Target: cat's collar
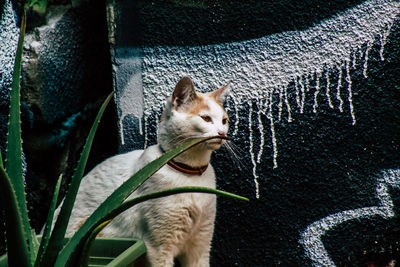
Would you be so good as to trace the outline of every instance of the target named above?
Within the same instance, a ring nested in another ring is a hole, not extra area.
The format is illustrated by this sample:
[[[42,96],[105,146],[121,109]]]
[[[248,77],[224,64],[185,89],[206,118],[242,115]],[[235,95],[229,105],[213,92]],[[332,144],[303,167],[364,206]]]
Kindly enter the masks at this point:
[[[168,165],[176,170],[177,170],[183,173],[193,175],[201,175],[207,170],[208,166],[208,164],[203,166],[198,167],[194,167],[187,165],[183,163],[177,162],[173,160],[171,160],[167,162]],[[165,153],[164,149],[160,146],[159,146],[161,151],[164,153]]]
[[[166,163],[169,165],[169,166],[177,170],[186,174],[195,175],[201,175],[205,172],[208,167],[208,164],[200,167],[192,167],[188,165],[178,162],[176,162],[172,160],[171,160]]]

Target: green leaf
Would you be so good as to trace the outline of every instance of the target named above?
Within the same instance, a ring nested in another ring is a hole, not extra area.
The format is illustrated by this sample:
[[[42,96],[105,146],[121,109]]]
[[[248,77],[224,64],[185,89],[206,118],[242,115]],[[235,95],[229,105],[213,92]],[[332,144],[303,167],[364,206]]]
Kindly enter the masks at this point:
[[[35,267],[41,265],[42,263],[43,256],[47,248],[49,240],[51,230],[52,222],[53,220],[60,188],[61,183],[62,179],[62,174],[61,174],[56,184],[51,202],[46,222],[42,238],[40,244],[39,250],[37,254],[35,265]]]
[[[89,154],[98,125],[103,114],[107,106],[113,95],[113,93],[110,93],[102,105],[96,117],[88,136],[81,155],[70,184],[62,205],[60,212],[52,232],[49,242],[48,247],[43,258],[43,266],[52,266],[56,259],[58,253],[61,249],[63,245],[63,240],[68,224],[69,220],[76,197],[85,168]]]
[[[11,180],[12,187],[15,192],[17,201],[19,208],[25,238],[28,242],[28,251],[30,252],[31,262],[34,258],[34,254],[32,241],[31,230],[26,203],[24,179],[23,174],[22,146],[21,131],[20,106],[20,86],[21,68],[23,45],[26,27],[26,15],[24,11],[22,16],[20,33],[17,48],[16,56],[14,64],[13,77],[11,88],[9,117],[8,128],[6,152],[6,171]]]
[[[6,170],[16,191],[18,200],[25,200],[25,195],[23,173],[22,146],[21,131],[20,108],[20,85],[21,65],[23,44],[26,22],[26,16],[23,14],[21,25],[21,27],[13,73],[13,78],[10,99],[10,104],[7,139],[6,156]],[[25,201],[22,201],[21,205],[25,205]]]
[[[245,201],[249,201],[249,199],[241,196],[220,190],[204,187],[197,187],[191,186],[193,187],[179,187],[165,190],[137,197],[133,199],[128,200],[124,202],[109,213],[103,220],[111,220],[123,212],[137,204],[141,203],[148,200],[164,197],[176,194],[187,193],[205,193],[214,194],[235,199]]]
[[[112,220],[108,220],[106,221],[105,221],[96,227],[92,232],[89,237],[86,241],[81,254],[80,258],[81,258],[80,262],[80,266],[82,267],[86,267],[89,265],[89,261],[90,255],[89,256],[90,249],[96,237],[111,221]]]
[[[65,267],[73,253],[75,253],[80,249],[84,241],[97,224],[103,221],[110,212],[116,208],[134,191],[165,164],[170,160],[194,146],[202,142],[215,138],[222,138],[219,136],[212,136],[214,137],[201,138],[197,138],[189,141],[168,152],[165,153],[157,159],[149,163],[132,176],[109,196],[92,214],[85,222],[82,226],[74,235],[60,253],[54,266]],[[76,262],[73,258],[71,262]]]
[[[3,167],[0,166],[0,197],[3,208],[5,211],[5,222],[7,243],[8,253],[8,266],[19,266],[23,267],[27,266],[31,266],[30,257],[30,253],[28,247],[26,233],[23,226],[22,218],[18,203],[17,198],[10,179]]]

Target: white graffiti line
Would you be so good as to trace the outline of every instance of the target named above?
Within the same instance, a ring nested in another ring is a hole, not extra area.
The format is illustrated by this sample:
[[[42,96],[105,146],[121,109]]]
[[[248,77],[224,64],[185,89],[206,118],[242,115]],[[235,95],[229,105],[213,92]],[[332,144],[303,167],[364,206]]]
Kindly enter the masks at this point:
[[[315,75],[336,70],[337,66],[342,66],[339,71],[343,72],[345,62],[350,61],[353,56],[353,68],[357,64],[354,55],[365,55],[359,63],[365,77],[367,76],[369,53],[374,46],[376,39],[380,38],[380,54],[384,56],[384,47],[392,25],[395,21],[400,12],[400,2],[396,0],[369,0],[346,10],[302,31],[291,31],[279,33],[251,40],[213,45],[186,47],[167,46],[143,47],[140,52],[141,66],[140,64],[141,75],[138,79],[143,88],[143,118],[150,118],[152,112],[161,112],[166,99],[171,93],[177,81],[180,77],[188,75],[193,77],[197,88],[201,91],[209,91],[219,87],[225,82],[230,81],[235,85],[235,90],[232,94],[237,114],[245,108],[250,101],[256,102],[269,91],[278,92],[278,88],[290,88],[293,83],[296,87],[296,94],[287,93],[289,97],[294,96],[301,113],[305,111],[307,101],[312,101],[310,83]],[[136,117],[139,112],[134,111],[130,104],[135,102],[130,97],[136,93],[122,93],[117,102],[121,117],[134,113]],[[356,120],[353,108],[351,84],[340,78],[337,87],[339,91],[336,96],[339,102],[339,108],[342,112],[345,99],[340,95],[340,90],[348,85],[348,99],[353,125]],[[276,112],[276,119],[271,116],[264,123],[270,124],[271,130],[271,142],[273,149],[273,164],[276,169],[278,153],[274,125],[281,113]],[[330,91],[326,90],[328,94],[322,95],[318,89],[314,94],[314,111],[317,112],[319,98],[326,97],[332,108]],[[274,108],[277,104],[282,112],[282,104],[273,102],[261,112],[267,112],[272,104]],[[132,90],[137,87],[128,86],[119,90]],[[292,99],[285,99],[289,105]],[[248,117],[244,117],[239,119],[247,121]],[[148,136],[145,132],[145,143]],[[347,81],[351,81],[348,76]]]
[[[312,260],[313,266],[336,266],[330,257],[322,241],[322,236],[332,229],[345,222],[362,218],[370,218],[375,216],[379,216],[385,219],[388,219],[395,216],[393,209],[393,203],[390,195],[387,190],[391,187],[400,188],[400,169],[395,170],[386,170],[382,172],[382,177],[377,179],[376,195],[379,200],[380,204],[379,206],[365,207],[352,210],[347,210],[330,215],[309,225],[301,235],[300,243],[303,245],[306,256]]]

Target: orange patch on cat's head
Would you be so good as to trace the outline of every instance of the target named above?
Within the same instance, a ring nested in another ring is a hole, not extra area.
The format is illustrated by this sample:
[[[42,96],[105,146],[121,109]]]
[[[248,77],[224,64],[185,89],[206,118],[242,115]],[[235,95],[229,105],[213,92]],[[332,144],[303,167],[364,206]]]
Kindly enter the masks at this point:
[[[222,103],[219,98],[214,94],[212,93],[214,92],[210,92],[209,94],[208,92],[209,97],[222,108],[224,109],[223,105],[223,101]]]
[[[195,96],[197,97],[191,102],[190,107],[187,111],[188,114],[193,115],[197,115],[203,110],[210,110],[210,108],[207,103],[204,97],[199,93]]]

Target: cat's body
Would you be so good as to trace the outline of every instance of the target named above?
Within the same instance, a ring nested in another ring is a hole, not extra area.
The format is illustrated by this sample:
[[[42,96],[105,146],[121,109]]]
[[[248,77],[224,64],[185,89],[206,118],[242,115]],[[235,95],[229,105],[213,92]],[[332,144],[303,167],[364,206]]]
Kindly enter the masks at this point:
[[[73,234],[95,209],[120,185],[141,168],[178,144],[191,138],[217,135],[226,136],[228,128],[228,120],[227,115],[222,106],[227,90],[227,86],[206,94],[196,93],[191,79],[186,77],[179,81],[172,96],[167,102],[158,131],[158,144],[149,147],[144,150],[138,150],[112,157],[95,167],[82,181],[68,227],[67,234]],[[145,202],[130,209],[114,219],[102,232],[103,236],[136,237],[143,239],[146,245],[148,264],[153,267],[164,266],[173,266],[174,257],[178,259],[182,266],[209,266],[209,254],[213,232],[216,209],[216,200],[215,195],[194,193],[170,196]],[[225,142],[221,139],[213,139],[195,147],[177,157],[174,164],[184,164],[194,168],[203,167],[204,173],[190,174],[169,165],[165,165],[129,197],[132,197],[181,186],[201,186],[215,188],[216,184],[214,171],[211,165],[208,165],[212,151],[218,148]]]

